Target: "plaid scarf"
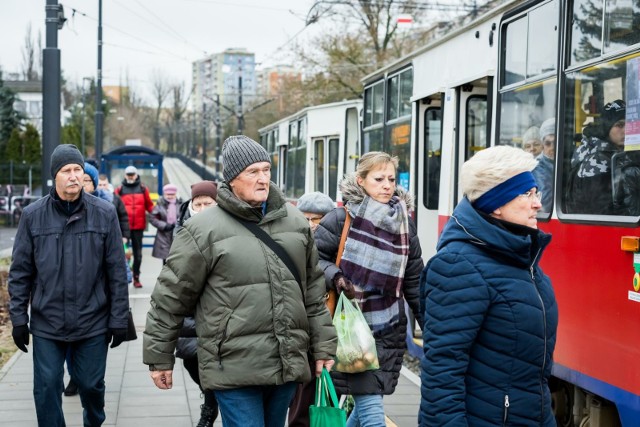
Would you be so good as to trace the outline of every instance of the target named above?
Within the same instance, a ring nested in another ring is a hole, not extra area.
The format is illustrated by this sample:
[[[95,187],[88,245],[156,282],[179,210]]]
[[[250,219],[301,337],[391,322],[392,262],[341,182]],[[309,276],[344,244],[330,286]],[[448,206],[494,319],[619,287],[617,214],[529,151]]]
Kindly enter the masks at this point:
[[[399,305],[402,301],[402,287],[409,251],[408,219],[406,203],[395,195],[387,205],[380,203],[367,196],[360,204],[347,203],[349,210],[355,215],[348,233],[344,252],[340,264],[341,271],[355,286],[356,298],[369,325],[373,331],[378,331],[397,324],[399,320]]]

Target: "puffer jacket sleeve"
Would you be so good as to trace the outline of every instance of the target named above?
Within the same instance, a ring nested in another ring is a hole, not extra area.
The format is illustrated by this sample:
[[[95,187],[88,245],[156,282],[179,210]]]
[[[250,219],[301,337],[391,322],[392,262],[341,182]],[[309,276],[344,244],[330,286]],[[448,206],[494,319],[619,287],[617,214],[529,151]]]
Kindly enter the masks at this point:
[[[188,228],[183,228],[178,232],[171,248],[167,262],[160,274],[151,297],[151,308],[147,314],[147,318],[143,342],[143,363],[154,366],[157,370],[167,370],[172,369],[175,362],[174,352],[184,317],[190,315],[194,312],[199,297],[208,277],[208,267],[210,263],[202,252],[208,248],[200,248]]]
[[[346,217],[346,213],[344,208],[337,208],[324,216],[315,232],[315,239],[320,259],[319,263],[324,273],[325,281],[325,285],[327,290],[334,288],[333,279],[340,270],[335,264],[341,236]]]
[[[310,330],[310,334],[311,352],[315,360],[320,360],[335,359],[337,344],[337,335],[325,305],[324,296],[326,292],[325,287],[324,274],[318,262],[319,258],[312,232],[308,229],[309,244],[307,246],[307,264],[306,268],[307,288],[305,303]]]
[[[420,299],[419,295],[420,283],[419,285],[420,275],[424,266],[420,244],[415,223],[409,218],[409,228],[410,244],[409,257],[404,277],[403,286],[404,297],[412,311],[417,322],[422,328],[423,322],[423,317],[420,308]]]
[[[469,353],[481,326],[490,302],[489,292],[485,281],[476,268],[463,256],[451,252],[437,255],[430,260],[421,279],[421,287],[425,302],[423,338],[424,342],[424,357],[422,361],[422,372],[421,401],[419,417],[419,426],[424,427],[458,426],[468,427],[465,411],[465,375],[469,362]]]

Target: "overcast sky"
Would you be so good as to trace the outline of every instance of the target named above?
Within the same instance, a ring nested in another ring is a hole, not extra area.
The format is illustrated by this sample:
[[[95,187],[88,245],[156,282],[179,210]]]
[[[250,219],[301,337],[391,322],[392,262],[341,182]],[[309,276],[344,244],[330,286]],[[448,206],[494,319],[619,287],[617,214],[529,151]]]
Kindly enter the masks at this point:
[[[188,86],[191,81],[191,63],[209,53],[217,53],[231,47],[241,47],[255,53],[257,62],[271,65],[288,60],[283,56],[284,46],[289,46],[292,38],[301,39],[313,31],[312,27],[305,29],[304,21],[313,0],[103,0],[103,85],[118,85],[127,75],[142,96],[149,96],[148,85],[153,69],[160,69],[172,79],[185,81]],[[83,77],[95,77],[97,64],[97,40],[98,0],[59,0],[68,20],[64,28],[58,32],[58,46],[61,51],[62,67],[65,77],[72,82],[81,82]],[[46,0],[0,0],[0,66],[5,73],[20,72],[22,63],[22,54],[27,26],[31,22],[33,39],[37,40],[38,30],[42,35],[42,46],[46,44],[45,15]]]

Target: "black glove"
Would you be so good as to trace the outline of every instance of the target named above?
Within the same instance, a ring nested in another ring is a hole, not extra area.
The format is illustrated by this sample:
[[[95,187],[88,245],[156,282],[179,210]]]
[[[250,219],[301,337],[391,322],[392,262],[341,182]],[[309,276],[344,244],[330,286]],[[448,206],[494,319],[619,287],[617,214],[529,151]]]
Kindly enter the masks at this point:
[[[166,224],[164,228],[164,231],[170,231],[174,229],[175,228],[175,224]]]
[[[27,324],[23,325],[15,326],[12,331],[12,335],[14,342],[18,348],[22,351],[26,353],[28,352],[27,346],[29,343],[30,338],[29,337],[29,328]]]
[[[114,348],[119,346],[123,342],[126,340],[127,332],[127,328],[119,329],[109,328],[107,334],[107,340],[106,338],[107,343],[111,342],[110,348]]]
[[[346,278],[340,272],[334,276],[333,283],[337,292],[340,293],[344,292],[348,299],[353,299],[355,296],[355,290],[354,286],[351,281]]]

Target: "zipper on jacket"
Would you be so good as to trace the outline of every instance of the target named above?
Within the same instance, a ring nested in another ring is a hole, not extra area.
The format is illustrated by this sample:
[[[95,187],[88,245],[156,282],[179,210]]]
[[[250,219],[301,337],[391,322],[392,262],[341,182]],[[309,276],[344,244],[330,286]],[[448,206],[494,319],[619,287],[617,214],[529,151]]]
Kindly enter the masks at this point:
[[[226,340],[227,334],[227,329],[231,316],[232,313],[230,313],[226,320],[224,329],[223,330],[222,336],[219,343],[218,348],[219,370],[223,370],[221,351],[222,346],[224,341]]]
[[[509,400],[509,395],[505,395],[504,402],[504,407],[503,422],[503,426],[507,426],[508,413],[508,409],[510,405]]]
[[[534,266],[537,259],[540,254],[541,249],[539,249],[533,262],[530,267],[531,278],[538,297],[540,301],[541,305],[543,320],[543,328],[544,334],[543,338],[544,344],[543,361],[541,369],[540,382],[541,415],[541,419],[544,419],[544,387],[543,385],[544,373],[546,365],[547,343],[547,334],[546,315],[546,311],[543,300],[541,296],[538,288],[536,284],[534,273]]]

